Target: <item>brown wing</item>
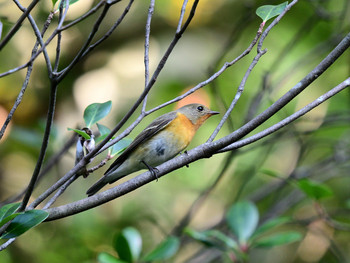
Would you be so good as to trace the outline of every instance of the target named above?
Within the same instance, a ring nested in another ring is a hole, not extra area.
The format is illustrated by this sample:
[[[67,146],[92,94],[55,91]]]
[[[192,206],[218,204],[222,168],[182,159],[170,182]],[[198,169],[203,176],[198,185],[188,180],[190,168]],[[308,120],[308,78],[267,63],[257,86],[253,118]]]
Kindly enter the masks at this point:
[[[139,145],[150,138],[156,134],[164,128],[173,120],[174,120],[177,114],[176,112],[170,112],[168,113],[163,115],[157,118],[138,135],[133,141],[123,152],[111,165],[105,173],[106,174],[107,174],[112,170],[114,170],[118,168]]]

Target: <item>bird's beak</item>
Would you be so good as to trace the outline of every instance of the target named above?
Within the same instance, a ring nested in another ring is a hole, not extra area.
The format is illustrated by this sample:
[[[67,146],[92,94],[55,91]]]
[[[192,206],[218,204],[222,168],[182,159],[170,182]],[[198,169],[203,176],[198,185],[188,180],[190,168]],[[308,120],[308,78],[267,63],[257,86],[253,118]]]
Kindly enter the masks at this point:
[[[215,111],[211,111],[208,113],[211,117],[211,115],[216,115],[220,113],[220,112]]]

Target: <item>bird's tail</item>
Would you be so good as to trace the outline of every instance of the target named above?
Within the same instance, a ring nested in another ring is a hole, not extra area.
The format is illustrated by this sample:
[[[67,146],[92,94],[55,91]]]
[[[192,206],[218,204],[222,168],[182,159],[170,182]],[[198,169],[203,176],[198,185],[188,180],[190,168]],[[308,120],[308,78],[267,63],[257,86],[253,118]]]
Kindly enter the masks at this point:
[[[106,177],[104,176],[88,189],[86,193],[89,196],[91,196],[95,194],[96,193],[108,183],[106,180]]]

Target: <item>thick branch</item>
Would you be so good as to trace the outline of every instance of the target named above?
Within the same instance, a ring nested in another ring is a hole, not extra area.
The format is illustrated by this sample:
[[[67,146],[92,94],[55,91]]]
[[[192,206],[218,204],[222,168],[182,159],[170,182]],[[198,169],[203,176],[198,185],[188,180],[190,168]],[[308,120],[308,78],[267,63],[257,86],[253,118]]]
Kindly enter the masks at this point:
[[[313,70],[303,79],[288,92],[262,113],[236,131],[221,139],[213,142],[203,144],[189,151],[188,150],[188,155],[181,155],[171,160],[164,163],[157,167],[159,171],[158,178],[170,172],[197,160],[203,158],[207,157],[232,143],[236,140],[244,136],[257,127],[278,111],[314,81],[321,74],[331,66],[336,60],[350,45],[350,34],[348,34],[332,52]],[[150,172],[146,172],[130,180],[104,192],[95,195],[91,197],[80,200],[76,202],[47,210],[50,214],[48,220],[52,220],[72,215],[100,205],[121,196],[142,186],[154,180],[154,178]]]

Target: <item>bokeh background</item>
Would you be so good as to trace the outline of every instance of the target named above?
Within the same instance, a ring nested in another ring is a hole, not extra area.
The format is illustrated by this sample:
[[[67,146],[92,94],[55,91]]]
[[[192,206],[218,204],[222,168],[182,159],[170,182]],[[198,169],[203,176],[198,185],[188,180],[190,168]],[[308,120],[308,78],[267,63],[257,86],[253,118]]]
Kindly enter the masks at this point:
[[[350,193],[349,189],[350,123],[349,90],[345,90],[278,133],[250,146],[244,147],[228,158],[229,153],[215,155],[209,159],[200,160],[174,172],[131,193],[97,208],[57,221],[44,223],[20,237],[6,250],[0,253],[0,263],[19,262],[95,262],[99,252],[115,253],[111,245],[114,235],[125,227],[132,226],[139,230],[143,239],[143,252],[151,251],[177,225],[198,195],[214,182],[226,161],[228,166],[222,179],[195,215],[190,226],[198,230],[210,229],[221,222],[228,207],[238,199],[252,199],[258,207],[262,218],[268,218],[278,214],[290,216],[295,219],[295,223],[284,227],[300,231],[306,237],[300,242],[267,250],[257,248],[250,251],[250,262],[338,262],[342,259],[350,259],[350,227]],[[263,45],[269,50],[262,58],[249,78],[242,96],[233,112],[229,122],[220,132],[218,138],[226,135],[266,108],[292,87],[320,62],[349,30],[349,5],[347,0],[299,1],[271,32]],[[144,33],[149,1],[136,1],[124,21],[112,36],[75,67],[59,85],[55,121],[46,160],[55,155],[73,134],[67,128],[83,127],[83,111],[91,103],[112,100],[112,111],[101,123],[111,128],[118,122],[144,89]],[[231,61],[250,45],[261,22],[254,12],[261,5],[282,3],[278,1],[266,1],[202,0],[199,4],[195,17],[176,47],[148,97],[148,110],[171,99],[210,76],[227,61]],[[36,61],[32,76],[23,100],[0,143],[0,200],[5,200],[21,191],[28,184],[37,160],[43,134],[48,103],[49,85],[44,59],[40,56]],[[182,2],[176,0],[156,1],[151,29],[150,50],[150,68],[153,72],[175,33]],[[244,74],[256,53],[254,48],[250,54],[228,70],[212,84],[195,93],[191,100],[202,101],[213,109],[223,112],[233,98]],[[349,76],[349,54],[348,50],[332,67],[293,101],[257,130],[270,126],[306,105]],[[315,181],[323,181],[333,192],[332,196],[319,202],[341,226],[328,224],[318,218],[314,201],[302,195],[296,187],[288,183],[271,191],[272,187],[292,175],[312,177]],[[0,53],[0,71],[4,72],[28,61],[36,37],[26,20],[15,36]],[[63,33],[61,68],[68,65],[86,39],[98,14]],[[0,79],[0,124],[5,119],[24,81],[25,69]],[[34,194],[33,199],[73,167],[75,151],[73,147],[40,182]],[[78,179],[60,198],[55,205],[65,204],[85,197],[85,191],[105,172],[103,167],[85,179]],[[0,4],[0,15],[4,36],[22,13],[12,2],[3,0]],[[221,118],[215,115],[198,132],[189,148],[205,142]],[[203,246],[194,241],[188,241],[170,262],[184,262]],[[81,0],[70,7],[67,18],[68,22],[82,15],[94,5],[97,1]],[[127,3],[123,1],[113,7],[101,29],[99,36],[103,35],[120,15]],[[42,1],[32,13],[39,25],[43,24],[52,7],[51,1]],[[173,109],[177,105],[171,105],[145,118],[129,137],[133,138],[155,117]],[[48,46],[49,55],[55,55],[55,44]],[[124,128],[135,119],[131,118]]]

